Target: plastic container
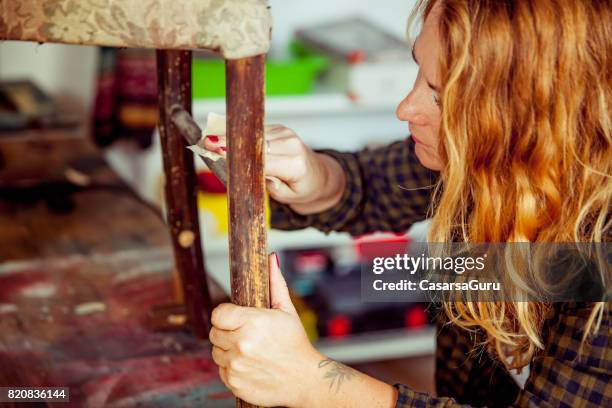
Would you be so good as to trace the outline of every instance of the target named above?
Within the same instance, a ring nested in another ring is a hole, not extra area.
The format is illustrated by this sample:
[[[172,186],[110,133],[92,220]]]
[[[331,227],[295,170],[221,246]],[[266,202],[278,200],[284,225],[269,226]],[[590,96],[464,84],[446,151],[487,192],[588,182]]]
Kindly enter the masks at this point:
[[[284,95],[307,94],[311,92],[315,80],[318,74],[329,65],[329,58],[322,56],[306,56],[287,60],[267,60],[266,65],[265,81],[266,85],[266,95]],[[217,59],[194,59],[192,69],[192,94],[194,99],[218,98],[225,96],[225,64],[223,60]]]

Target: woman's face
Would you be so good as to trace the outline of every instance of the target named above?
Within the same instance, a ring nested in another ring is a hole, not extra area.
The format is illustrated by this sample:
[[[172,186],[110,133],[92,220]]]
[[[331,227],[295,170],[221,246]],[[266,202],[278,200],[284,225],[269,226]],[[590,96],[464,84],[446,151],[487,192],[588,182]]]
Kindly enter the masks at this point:
[[[399,120],[408,122],[408,127],[415,144],[415,152],[419,160],[424,166],[433,170],[441,170],[442,166],[438,153],[439,133],[441,115],[439,103],[439,94],[441,87],[437,64],[439,60],[440,50],[439,32],[438,27],[440,9],[438,1],[424,22],[422,30],[415,42],[413,49],[413,56],[419,67],[418,75],[412,90],[399,104],[396,111],[396,115]]]

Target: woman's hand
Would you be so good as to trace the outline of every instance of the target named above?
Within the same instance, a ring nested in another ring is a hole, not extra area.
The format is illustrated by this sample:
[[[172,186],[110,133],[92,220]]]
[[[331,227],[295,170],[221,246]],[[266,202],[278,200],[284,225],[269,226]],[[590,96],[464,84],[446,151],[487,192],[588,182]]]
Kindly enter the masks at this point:
[[[319,362],[325,358],[316,351],[308,339],[297,313],[290,299],[288,289],[279,267],[276,255],[271,255],[269,259],[270,271],[270,281],[271,309],[262,309],[238,306],[228,303],[220,305],[213,310],[212,317],[213,328],[210,332],[210,340],[213,346],[212,356],[219,369],[220,376],[225,385],[238,397],[250,403],[265,406],[301,406],[306,400],[312,386],[308,381],[317,379],[317,369]]]
[[[265,129],[265,175],[278,178],[282,182],[276,184],[268,180],[267,187],[270,196],[277,201],[289,205],[297,212],[303,214],[310,214],[323,211],[330,208],[338,202],[344,191],[345,185],[345,178],[344,173],[339,163],[330,156],[317,153],[304,144],[298,136],[290,129],[281,125],[267,125]],[[208,135],[204,142],[204,148],[223,155],[226,153],[226,140],[225,135]]]

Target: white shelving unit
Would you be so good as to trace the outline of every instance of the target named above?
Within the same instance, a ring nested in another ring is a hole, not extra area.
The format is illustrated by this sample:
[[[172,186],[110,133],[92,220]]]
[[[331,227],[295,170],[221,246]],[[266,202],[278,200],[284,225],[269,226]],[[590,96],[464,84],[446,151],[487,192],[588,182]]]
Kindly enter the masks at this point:
[[[354,240],[349,234],[334,232],[327,234],[313,228],[291,231],[268,230],[268,248],[269,252],[291,249],[302,249],[341,246],[350,246],[354,244]],[[202,237],[206,260],[209,265],[210,273],[215,280],[226,292],[230,294],[229,249],[228,238],[227,234],[211,233],[209,229],[205,227],[206,218],[211,216],[204,210],[200,210],[201,231],[205,232]],[[424,222],[415,224],[408,233],[409,237],[415,241],[423,241],[426,234],[428,223]],[[390,237],[392,234],[379,234]]]
[[[319,231],[312,228],[302,230],[290,231],[268,230],[268,248],[269,252],[289,249],[323,247],[329,246],[352,245],[352,239],[348,234],[340,233],[334,233],[327,235]],[[228,238],[226,234],[216,234],[204,233],[203,237],[205,257],[207,264],[207,268],[212,278],[223,288],[226,293],[231,293],[230,288],[230,275]],[[201,209],[200,214],[201,224],[204,217]],[[203,227],[203,231],[207,230]]]

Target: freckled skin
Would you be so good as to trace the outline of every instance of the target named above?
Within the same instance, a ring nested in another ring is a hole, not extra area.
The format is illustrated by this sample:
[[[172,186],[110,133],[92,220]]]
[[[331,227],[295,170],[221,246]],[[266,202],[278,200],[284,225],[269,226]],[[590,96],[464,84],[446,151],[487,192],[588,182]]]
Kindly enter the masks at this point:
[[[440,9],[436,4],[424,23],[423,28],[414,45],[414,54],[420,69],[412,90],[399,104],[396,111],[396,115],[399,120],[407,122],[415,143],[415,152],[419,160],[424,166],[434,170],[441,170],[442,166],[438,153],[439,133],[441,117],[441,112],[438,104],[439,96],[437,91],[431,88],[430,84],[440,89],[441,87],[437,64],[441,50],[440,46],[438,25]]]

